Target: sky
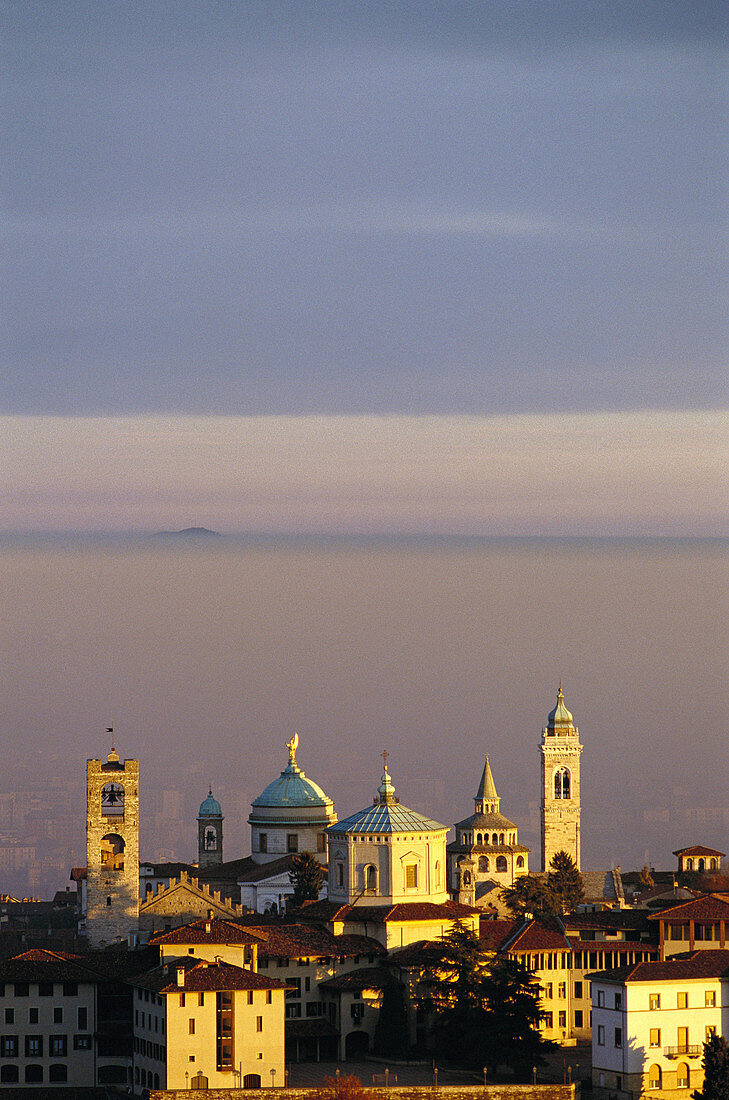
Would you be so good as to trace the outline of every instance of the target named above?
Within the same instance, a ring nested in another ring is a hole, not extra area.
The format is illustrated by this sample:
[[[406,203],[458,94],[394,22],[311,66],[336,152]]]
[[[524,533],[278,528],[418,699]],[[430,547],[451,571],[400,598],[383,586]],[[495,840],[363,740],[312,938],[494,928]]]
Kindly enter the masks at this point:
[[[721,3],[332,3],[29,3],[3,3],[3,194],[5,303],[0,410],[11,415],[390,415],[478,415],[726,408],[727,110],[727,8]]]
[[[725,777],[727,548],[605,550],[548,545],[533,558],[511,546],[468,558],[444,545],[419,555],[403,542],[335,552],[323,539],[304,560],[275,541],[283,535],[392,536],[729,536],[727,342],[729,10],[724,2],[325,2],[1,2],[0,64],[0,280],[0,534],[148,533],[202,525],[232,537],[219,552],[128,550],[0,540],[4,664],[0,725],[17,755],[16,791],[40,730],[53,777],[98,751],[90,742],[114,723],[159,790],[170,780],[164,764],[179,752],[179,790],[167,792],[177,824],[163,826],[145,806],[147,834],[178,853],[202,786],[217,781],[242,844],[249,800],[278,771],[278,746],[300,725],[313,771],[348,813],[371,798],[371,762],[387,743],[403,779],[403,799],[449,822],[464,816],[489,743],[517,813],[534,816],[534,743],[561,675],[590,747],[591,860],[641,859],[647,846],[718,841],[729,820],[716,777]],[[616,838],[611,805],[617,788],[637,835]],[[680,756],[688,728],[701,748],[696,773],[683,775]],[[236,757],[247,777],[237,793],[222,777]],[[231,536],[272,535],[257,554]],[[0,790],[0,832],[16,825]],[[204,736],[213,776],[196,772]],[[451,769],[450,745],[460,737],[466,750]]]

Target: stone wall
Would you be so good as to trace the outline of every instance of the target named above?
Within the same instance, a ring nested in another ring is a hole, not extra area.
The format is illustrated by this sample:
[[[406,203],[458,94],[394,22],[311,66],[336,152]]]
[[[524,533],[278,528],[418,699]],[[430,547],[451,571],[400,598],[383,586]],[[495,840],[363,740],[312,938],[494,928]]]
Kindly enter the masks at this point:
[[[114,753],[104,765],[97,759],[87,761],[87,933],[90,947],[101,947],[128,940],[129,934],[136,934],[138,927],[139,885],[139,764],[137,760],[126,760],[121,765]],[[109,834],[120,836],[124,843],[123,869],[115,869],[111,864],[101,865],[102,839]],[[104,813],[101,803],[102,788],[110,782],[124,789],[123,814]]]
[[[377,1100],[385,1096],[393,1100],[579,1100],[579,1085],[505,1085],[484,1086],[480,1085],[432,1086],[394,1086],[386,1089],[384,1085],[363,1088],[363,1096],[370,1100]],[[240,1090],[236,1089],[185,1090],[154,1090],[150,1092],[150,1100],[169,1100],[173,1098],[188,1100],[241,1100],[242,1095],[248,1100],[271,1100],[272,1092],[270,1088]],[[304,1088],[276,1088],[274,1095],[280,1100],[310,1100],[316,1089]]]

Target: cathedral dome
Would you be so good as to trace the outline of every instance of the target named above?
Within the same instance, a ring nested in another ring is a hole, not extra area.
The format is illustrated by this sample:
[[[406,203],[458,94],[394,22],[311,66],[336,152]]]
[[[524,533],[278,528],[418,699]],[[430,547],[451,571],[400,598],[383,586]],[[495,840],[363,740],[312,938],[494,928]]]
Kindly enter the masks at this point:
[[[298,736],[294,735],[289,745],[289,762],[278,778],[271,782],[252,803],[253,811],[257,808],[316,807],[331,807],[332,801],[317,784],[308,778],[296,762],[295,753],[298,743]]]
[[[213,797],[211,787],[208,795],[202,803],[199,810],[198,817],[222,817],[222,810],[219,802]]]
[[[386,765],[377,798],[372,805],[354,814],[331,827],[331,832],[338,834],[363,834],[424,833],[443,830],[448,828],[402,805],[395,796],[395,789]]]

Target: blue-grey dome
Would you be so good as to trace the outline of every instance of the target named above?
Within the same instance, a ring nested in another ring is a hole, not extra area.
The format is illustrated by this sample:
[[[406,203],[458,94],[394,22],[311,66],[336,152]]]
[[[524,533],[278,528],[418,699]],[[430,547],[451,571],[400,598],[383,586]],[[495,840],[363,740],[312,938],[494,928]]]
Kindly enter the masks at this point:
[[[350,834],[384,834],[418,832],[446,831],[448,827],[424,816],[402,805],[395,796],[395,789],[386,765],[378,792],[378,797],[372,805],[329,827],[328,831],[333,834],[345,833]]]
[[[270,783],[260,795],[252,803],[253,807],[291,807],[330,806],[331,800],[316,783],[308,779],[295,761],[291,761],[277,779]]]
[[[209,788],[209,794],[202,803],[200,807],[198,817],[222,817],[222,812],[220,804],[212,795],[212,790]]]

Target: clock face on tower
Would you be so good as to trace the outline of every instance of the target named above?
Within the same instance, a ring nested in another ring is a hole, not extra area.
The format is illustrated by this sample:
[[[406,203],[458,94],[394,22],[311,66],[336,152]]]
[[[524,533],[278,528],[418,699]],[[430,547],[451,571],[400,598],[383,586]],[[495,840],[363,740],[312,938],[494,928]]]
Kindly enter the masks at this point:
[[[110,782],[103,787],[101,793],[101,803],[102,813],[106,816],[123,816],[124,812],[124,787],[118,783]]]

